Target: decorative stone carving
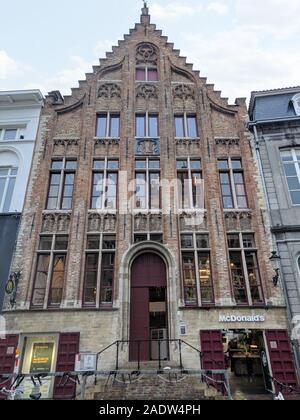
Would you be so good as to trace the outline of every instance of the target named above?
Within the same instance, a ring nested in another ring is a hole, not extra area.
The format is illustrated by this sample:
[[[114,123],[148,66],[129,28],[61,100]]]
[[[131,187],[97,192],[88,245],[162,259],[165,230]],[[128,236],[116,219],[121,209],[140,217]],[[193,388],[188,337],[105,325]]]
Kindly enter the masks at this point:
[[[238,229],[238,215],[235,213],[227,213],[226,215],[225,213],[225,218],[226,230],[229,231],[237,231]]]
[[[135,215],[134,222],[134,230],[138,232],[143,232],[148,230],[148,221],[147,214],[143,214],[142,213]]]
[[[98,90],[98,98],[112,99],[115,98],[121,98],[121,90],[120,86],[115,83],[103,83],[105,84],[101,84]]]
[[[179,84],[173,88],[173,94],[174,98],[178,98],[182,100],[187,100],[191,99],[194,100],[195,98],[195,91],[193,86],[185,84]]]
[[[216,145],[234,146],[236,145],[237,147],[240,143],[240,139],[238,138],[231,138],[228,137],[224,138],[215,138]]]
[[[184,212],[180,214],[180,227],[181,231],[198,231],[196,232],[203,231],[207,231],[207,216],[205,212],[201,211],[197,212]]]
[[[43,216],[42,228],[42,232],[45,233],[66,233],[69,231],[71,214],[61,213],[45,213]]]
[[[225,218],[226,230],[229,231],[251,231],[252,229],[252,217],[251,212],[247,211],[242,212],[240,211],[231,211],[225,213]]]
[[[119,138],[103,138],[97,137],[93,140],[95,140],[95,145],[100,145],[109,146],[107,145],[115,146],[119,146],[120,140]]]
[[[149,223],[150,231],[162,231],[162,218],[161,214],[150,214],[149,217]]]
[[[156,86],[152,84],[142,84],[137,87],[137,91],[136,96],[137,98],[141,98],[146,100],[153,99],[158,99],[158,90]]]
[[[103,223],[103,228],[104,232],[114,232],[116,229],[116,216],[112,214],[108,214],[104,216]]]
[[[242,231],[251,231],[252,229],[252,216],[250,212],[242,212],[244,213],[240,213],[239,218],[240,216],[240,226]]]
[[[200,146],[200,139],[198,138],[194,139],[190,138],[178,138],[176,139],[175,140],[175,144],[178,146],[188,146],[195,145]]]
[[[159,156],[160,154],[160,144],[159,139],[137,139],[136,142],[136,148],[135,153],[136,155],[147,156],[147,155],[152,156]]]
[[[143,43],[139,45],[138,45],[136,53],[136,64],[148,64],[157,65],[158,59],[158,50],[156,46],[150,43]]]
[[[81,139],[77,138],[73,138],[69,137],[64,138],[60,137],[55,137],[54,140],[54,145],[57,146],[65,146],[63,147],[72,146],[78,146],[79,140]]]
[[[108,214],[90,213],[88,217],[88,232],[101,232],[102,230],[105,232],[115,232],[117,219],[115,214]]]

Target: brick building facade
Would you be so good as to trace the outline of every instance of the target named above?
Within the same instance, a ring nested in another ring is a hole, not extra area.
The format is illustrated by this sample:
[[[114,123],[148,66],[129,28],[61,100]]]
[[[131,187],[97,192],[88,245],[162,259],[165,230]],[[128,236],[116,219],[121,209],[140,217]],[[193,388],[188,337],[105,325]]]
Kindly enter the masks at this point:
[[[22,271],[15,307],[6,304],[6,319],[9,333],[19,345],[24,372],[38,368],[30,356],[43,342],[52,354],[49,369],[62,371],[74,369],[74,355],[79,352],[98,352],[117,340],[132,341],[120,348],[120,365],[136,360],[138,352],[143,361],[157,359],[157,339],[161,339],[162,358],[176,363],[179,348],[163,339],[182,339],[202,351],[202,368],[218,368],[216,356],[222,349],[225,331],[259,331],[271,373],[276,374],[273,354],[283,341],[289,347],[286,311],[281,289],[272,284],[273,271],[269,259],[271,252],[268,221],[255,158],[251,148],[245,99],[237,99],[233,106],[208,84],[151,22],[147,6],[142,9],[141,21],[92,71],[69,96],[63,97],[56,91],[49,93],[43,110],[13,269]],[[183,351],[184,367],[199,368],[199,354],[187,348]],[[110,370],[115,366],[115,351],[108,351],[101,357],[101,367]],[[281,367],[278,378],[295,385],[293,366],[291,376]],[[170,194],[162,186],[158,187],[158,180],[171,183]],[[138,350],[135,340],[152,340],[155,345],[142,342]],[[64,392],[54,385],[54,396],[60,398]],[[179,195],[179,209],[175,212],[173,204]],[[177,179],[183,180],[184,187],[177,186]],[[288,364],[293,364],[288,353]]]

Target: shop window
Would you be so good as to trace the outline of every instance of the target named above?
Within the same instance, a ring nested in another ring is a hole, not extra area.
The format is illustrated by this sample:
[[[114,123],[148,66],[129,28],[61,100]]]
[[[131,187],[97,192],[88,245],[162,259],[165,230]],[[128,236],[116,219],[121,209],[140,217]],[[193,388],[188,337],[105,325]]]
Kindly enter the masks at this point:
[[[38,249],[36,270],[34,287],[32,299],[32,307],[36,308],[53,307],[60,307],[62,300],[65,276],[66,262],[68,246],[68,236],[52,235],[47,236],[41,236]]]
[[[86,252],[86,258],[84,278],[83,305],[87,307],[108,306],[112,306],[113,300],[114,275],[115,269],[115,262],[116,240],[115,235],[102,235],[89,235],[87,239]]]
[[[179,209],[204,209],[204,194],[202,178],[202,168],[201,161],[198,159],[185,158],[187,159],[178,159],[177,162],[178,195],[178,205]]]
[[[246,194],[244,175],[241,159],[235,158],[231,158],[227,159],[219,159],[218,162],[219,175],[220,175],[221,192],[223,201],[223,205],[224,209],[244,209],[248,208],[248,202]]]
[[[161,208],[161,198],[160,175],[160,160],[148,159],[136,159],[135,164],[136,171],[135,174],[135,182],[136,186],[135,199],[135,205],[136,209],[144,209],[157,210]]]
[[[198,138],[198,134],[197,119],[195,115],[190,115],[185,113],[180,115],[175,115],[174,119],[175,121],[175,137],[178,138]]]
[[[108,159],[104,159],[94,160],[93,165],[92,187],[91,206],[92,209],[103,210],[108,209],[113,210],[117,209],[118,181],[118,177],[119,161],[115,159]]]
[[[181,237],[182,261],[183,269],[183,279],[185,302],[187,306],[196,306],[200,300],[202,306],[214,304],[214,293],[212,280],[211,263],[211,254],[208,234],[198,234],[193,233],[189,234],[182,234]]]
[[[47,200],[47,210],[70,210],[72,207],[73,194],[76,170],[77,168],[77,160],[73,159],[67,159],[56,159],[52,161],[50,173],[50,177]]]
[[[257,251],[255,243],[255,239],[253,234],[243,234],[229,234],[227,237],[229,252],[230,266],[234,296],[237,304],[244,305],[262,305],[264,302],[257,256]]]
[[[97,129],[96,136],[100,138],[119,138],[120,136],[120,114],[116,114],[108,112],[109,113],[106,113],[98,114],[97,119]]]

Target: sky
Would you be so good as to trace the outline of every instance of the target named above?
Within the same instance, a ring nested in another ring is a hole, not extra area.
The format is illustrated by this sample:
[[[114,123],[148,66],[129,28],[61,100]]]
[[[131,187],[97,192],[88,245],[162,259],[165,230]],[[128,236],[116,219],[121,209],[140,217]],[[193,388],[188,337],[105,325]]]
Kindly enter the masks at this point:
[[[222,90],[222,97],[229,97],[231,103],[238,97],[249,97],[252,91],[300,85],[300,0],[148,0],[151,20],[187,58],[187,62],[194,64],[194,70],[200,70],[202,77],[207,77],[209,83],[215,83],[215,90]],[[49,1],[31,0],[0,0],[1,19],[0,34],[0,90],[39,89],[45,94],[52,90],[59,90],[64,94],[70,94],[70,87],[78,87],[78,80],[85,79],[85,72],[92,72],[92,66],[99,63],[99,59],[129,31],[140,18],[142,0],[87,0],[83,1],[69,0],[53,0]]]

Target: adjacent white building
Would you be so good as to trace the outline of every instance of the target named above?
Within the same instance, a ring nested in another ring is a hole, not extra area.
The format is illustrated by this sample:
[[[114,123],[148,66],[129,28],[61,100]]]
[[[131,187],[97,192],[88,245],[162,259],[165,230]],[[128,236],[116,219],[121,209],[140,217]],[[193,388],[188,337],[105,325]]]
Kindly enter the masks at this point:
[[[43,104],[43,96],[39,90],[22,91],[0,92],[0,213],[7,213],[22,212],[23,204],[30,170],[33,151],[39,123],[40,114]]]
[[[2,304],[4,290],[9,274],[11,261],[18,229],[19,222],[23,207],[37,133],[39,125],[40,116],[43,105],[43,96],[39,90],[24,90],[20,91],[0,91],[0,311]]]

